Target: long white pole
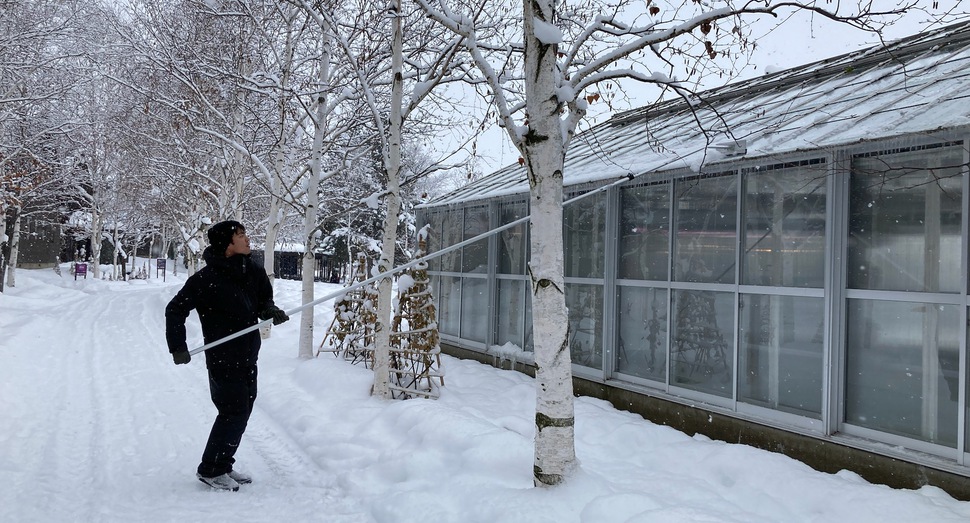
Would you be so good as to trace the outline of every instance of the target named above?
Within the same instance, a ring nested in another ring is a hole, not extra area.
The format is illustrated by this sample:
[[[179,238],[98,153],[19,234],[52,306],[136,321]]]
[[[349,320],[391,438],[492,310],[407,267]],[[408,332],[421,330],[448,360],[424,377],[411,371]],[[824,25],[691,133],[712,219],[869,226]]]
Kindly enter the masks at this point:
[[[433,259],[521,224],[527,222],[532,216],[528,215],[517,220],[490,230],[471,238],[416,259],[362,281],[327,294],[313,301],[290,310],[285,311],[288,316],[292,316],[318,304],[335,298],[353,290],[374,282],[386,276],[394,274],[415,266],[428,260]],[[189,351],[191,355],[194,355],[258,329],[263,325],[267,325],[273,320],[267,319],[237,332]],[[632,174],[621,179],[565,201],[562,205],[567,205],[588,197],[635,178]]]

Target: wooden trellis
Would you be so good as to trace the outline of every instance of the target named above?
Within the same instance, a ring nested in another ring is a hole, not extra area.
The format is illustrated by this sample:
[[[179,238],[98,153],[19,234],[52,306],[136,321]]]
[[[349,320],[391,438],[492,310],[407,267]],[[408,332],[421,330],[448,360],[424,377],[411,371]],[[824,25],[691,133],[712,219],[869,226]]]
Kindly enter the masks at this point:
[[[436,310],[426,263],[422,263],[404,272],[398,278],[398,302],[392,322],[389,377],[393,397],[400,399],[419,397],[438,398],[440,387],[444,386],[444,375],[441,364]],[[336,301],[334,318],[316,353],[329,352],[356,364],[363,362],[367,368],[373,368],[374,340],[378,295],[376,287],[369,285],[348,292]],[[367,263],[363,254],[359,254],[350,280],[358,283],[367,279]],[[422,256],[426,249],[426,229],[419,232],[419,249],[416,256]]]
[[[369,368],[373,368],[374,327],[376,323],[377,300],[378,296],[376,288],[372,285],[365,285],[349,292],[336,300],[334,306],[335,312],[333,320],[317,351],[317,355],[323,352],[330,352],[355,364],[362,362]],[[363,253],[359,253],[353,270],[353,274],[349,281],[358,283],[367,279],[367,260]]]
[[[436,310],[426,263],[421,263],[401,274],[398,280],[398,305],[392,324],[390,364],[390,387],[395,398],[409,398],[418,396],[438,398],[440,387],[444,386],[444,375],[441,362]],[[426,228],[419,233],[419,249],[415,256],[420,257],[426,252]]]

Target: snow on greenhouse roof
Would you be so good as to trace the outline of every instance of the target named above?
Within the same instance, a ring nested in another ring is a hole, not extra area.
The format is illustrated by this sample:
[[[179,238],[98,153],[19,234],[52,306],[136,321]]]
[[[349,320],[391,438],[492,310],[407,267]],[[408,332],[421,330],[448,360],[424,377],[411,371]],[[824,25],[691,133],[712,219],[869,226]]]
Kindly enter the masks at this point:
[[[870,48],[700,93],[695,101],[672,100],[621,113],[575,137],[565,159],[564,185],[568,187],[588,182],[612,180],[625,176],[689,168],[695,171],[724,159],[727,145],[743,140],[747,159],[793,152],[823,149],[876,139],[957,128],[970,125],[970,23],[963,23]],[[427,207],[529,192],[524,167],[515,163],[469,185],[427,203]]]

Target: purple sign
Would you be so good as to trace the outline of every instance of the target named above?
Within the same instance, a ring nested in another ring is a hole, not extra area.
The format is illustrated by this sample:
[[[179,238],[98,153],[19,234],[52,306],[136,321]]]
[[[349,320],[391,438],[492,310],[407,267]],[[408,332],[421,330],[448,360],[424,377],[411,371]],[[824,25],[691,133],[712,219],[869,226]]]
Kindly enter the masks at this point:
[[[156,261],[156,278],[160,272],[163,278],[163,281],[165,281],[165,277],[166,259],[164,258],[157,258]]]
[[[75,266],[75,281],[79,275],[83,275],[86,280],[87,268],[87,263],[76,263]]]

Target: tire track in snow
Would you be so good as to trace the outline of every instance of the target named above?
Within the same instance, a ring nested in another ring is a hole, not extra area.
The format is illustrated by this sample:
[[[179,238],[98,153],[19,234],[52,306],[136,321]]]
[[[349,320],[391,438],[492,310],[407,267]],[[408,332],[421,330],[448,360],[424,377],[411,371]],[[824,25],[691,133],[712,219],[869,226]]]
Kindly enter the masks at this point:
[[[51,365],[44,372],[50,377],[50,387],[43,388],[44,400],[31,402],[49,407],[39,423],[34,422],[33,444],[41,449],[40,459],[29,471],[34,485],[29,487],[30,482],[23,484],[21,489],[40,488],[62,493],[63,502],[44,507],[28,507],[53,520],[70,521],[89,519],[93,509],[93,500],[81,493],[91,482],[91,478],[85,476],[91,447],[94,441],[94,430],[99,421],[91,389],[91,360],[88,356],[89,350],[82,339],[59,340],[56,330],[46,329],[35,347],[36,355],[43,354],[44,363]],[[62,308],[58,311],[52,311],[54,318],[69,317],[73,321],[78,318],[90,319],[99,317],[99,310],[75,302],[74,306]]]
[[[238,456],[241,468],[255,473],[255,483],[237,494],[213,492],[194,479],[194,473],[216,411],[209,400],[204,355],[189,364],[175,367],[165,346],[163,308],[179,286],[112,284],[94,292],[68,293],[55,307],[45,300],[0,343],[0,351],[23,345],[19,359],[5,354],[0,374],[0,391],[11,391],[7,404],[0,397],[0,422],[11,421],[13,429],[0,427],[0,476],[5,480],[0,488],[0,521],[121,522],[187,521],[191,520],[316,521],[355,523],[374,521],[368,510],[336,486],[335,476],[317,464],[274,413],[261,407],[267,398],[259,398]],[[194,314],[188,322],[190,345],[202,337]],[[260,382],[277,385],[263,370]],[[18,501],[46,499],[43,504]]]
[[[63,520],[86,521],[112,520],[119,510],[126,512],[125,505],[134,506],[144,501],[144,496],[135,496],[134,479],[143,466],[136,452],[139,440],[136,427],[143,425],[139,411],[151,407],[140,400],[137,407],[134,402],[142,399],[138,393],[139,376],[147,371],[143,363],[145,345],[138,343],[135,333],[141,329],[139,322],[123,320],[137,317],[138,309],[144,309],[145,294],[135,289],[125,289],[117,292],[90,295],[74,311],[75,346],[61,376],[65,386],[63,400],[69,407],[59,414],[57,435],[51,442],[53,463],[49,468],[57,473],[54,479],[58,484],[72,487],[63,489],[66,498],[69,514]]]
[[[108,521],[139,520],[154,509],[169,508],[153,500],[159,489],[158,483],[179,481],[197,491],[194,468],[208,429],[205,409],[208,404],[204,367],[174,369],[164,344],[164,322],[161,312],[166,296],[156,288],[127,288],[114,292],[83,294],[56,307],[36,310],[30,322],[21,326],[24,375],[49,377],[44,383],[23,383],[15,393],[35,410],[21,414],[13,424],[19,428],[12,435],[4,430],[16,479],[1,489],[0,501],[13,512],[8,518],[0,507],[0,521]],[[16,500],[35,498],[37,490],[56,496],[45,506],[29,506]],[[188,465],[177,474],[161,471],[177,459]],[[181,430],[181,423],[200,427],[195,438]]]
[[[97,469],[98,482],[91,496],[97,499],[98,519],[114,521],[141,521],[167,512],[178,502],[177,497],[161,498],[157,494],[177,486],[190,493],[201,490],[194,477],[197,456],[208,432],[207,415],[208,396],[204,365],[197,364],[175,367],[165,345],[163,308],[174,291],[159,293],[157,287],[102,296],[108,316],[127,318],[125,322],[111,321],[112,329],[90,329],[91,345],[103,347],[91,357],[96,384],[94,396],[104,399],[100,422],[99,445],[92,446],[92,470]]]
[[[143,323],[146,296],[142,292],[128,290],[110,295],[95,296],[99,313],[91,319],[86,335],[88,346],[93,348],[90,357],[91,394],[96,431],[90,447],[88,467],[94,478],[94,484],[89,496],[96,501],[97,519],[106,519],[127,513],[146,500],[134,486],[144,474],[146,452],[138,452],[144,445],[148,433],[141,430],[148,425],[144,413],[153,411],[154,407],[144,388],[138,387],[141,377],[152,371],[148,368],[150,344],[138,339],[137,333],[145,330]],[[116,321],[123,317],[128,321]]]

